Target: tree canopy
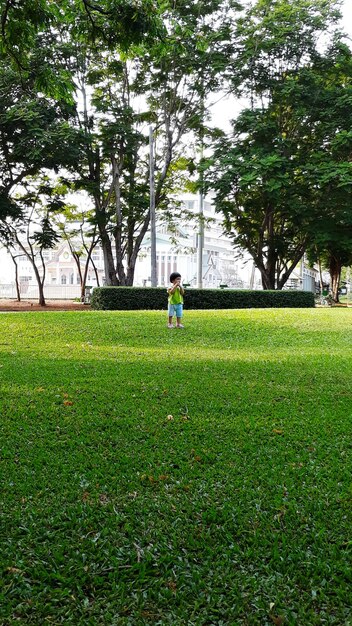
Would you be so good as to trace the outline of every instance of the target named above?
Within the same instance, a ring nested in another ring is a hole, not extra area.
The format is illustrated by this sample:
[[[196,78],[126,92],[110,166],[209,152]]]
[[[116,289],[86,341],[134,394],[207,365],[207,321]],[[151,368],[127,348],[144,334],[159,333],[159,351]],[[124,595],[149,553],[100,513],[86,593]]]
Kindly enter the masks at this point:
[[[315,3],[278,1],[273,3],[258,2],[239,23],[239,56],[242,60],[242,68],[237,74],[234,89],[245,89],[251,104],[233,122],[233,135],[221,137],[214,147],[214,155],[209,161],[208,187],[216,190],[215,206],[225,215],[225,225],[237,248],[248,251],[260,271],[264,289],[282,289],[313,238],[317,223],[325,214],[338,211],[342,202],[345,206],[350,203],[351,173],[351,52],[336,29],[332,28],[338,15],[334,2]],[[325,46],[320,50],[319,38],[324,32]],[[330,26],[332,30],[329,42],[326,35]]]
[[[66,191],[85,190],[92,227],[103,249],[107,284],[133,285],[135,263],[144,237],[149,227],[149,174],[148,135],[151,126],[155,143],[155,195],[157,212],[169,219],[179,215],[176,197],[197,174],[200,144],[205,144],[206,156],[198,170],[201,181],[205,172],[208,189],[215,192],[215,204],[237,249],[248,251],[260,271],[264,289],[283,288],[305,251],[313,258],[326,256],[328,249],[349,251],[351,172],[351,52],[338,28],[338,1],[332,0],[259,0],[243,8],[234,0],[140,0],[61,0],[28,0],[24,2],[0,1],[1,36],[0,53],[0,216],[4,233],[11,219],[19,220],[23,212],[19,197],[43,175]],[[209,128],[208,98],[221,90],[247,100],[247,106],[232,122],[232,133],[228,134]],[[46,231],[51,228],[52,209],[48,210]]]

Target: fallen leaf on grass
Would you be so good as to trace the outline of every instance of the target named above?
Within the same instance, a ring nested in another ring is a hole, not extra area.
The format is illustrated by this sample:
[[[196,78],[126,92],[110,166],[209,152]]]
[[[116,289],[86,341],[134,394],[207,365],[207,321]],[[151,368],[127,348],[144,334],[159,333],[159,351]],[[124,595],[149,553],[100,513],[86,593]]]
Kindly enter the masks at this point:
[[[24,571],[20,569],[15,567],[7,567],[5,571],[8,573],[22,574],[23,572]]]
[[[167,480],[169,477],[169,475],[165,475],[163,474],[156,477],[153,475],[142,474],[140,478],[142,480],[141,481],[145,482],[147,481],[151,484],[157,484],[158,482]]]
[[[283,616],[279,616],[269,615],[269,616],[271,620],[275,625],[276,626],[282,626],[284,623],[284,618]]]
[[[283,434],[283,430],[277,429],[273,429],[273,431],[272,431],[274,434],[281,435]]]
[[[174,419],[173,415],[169,414],[166,419],[169,421],[172,421]]]
[[[148,619],[156,620],[160,616],[159,614],[152,611],[144,610],[142,610],[141,613],[142,617],[144,617]]]
[[[65,400],[63,404],[65,405],[63,406],[72,406],[73,404],[73,402],[68,400]]]
[[[274,519],[279,521],[283,519],[287,512],[288,511],[284,508],[282,508],[274,515]]]

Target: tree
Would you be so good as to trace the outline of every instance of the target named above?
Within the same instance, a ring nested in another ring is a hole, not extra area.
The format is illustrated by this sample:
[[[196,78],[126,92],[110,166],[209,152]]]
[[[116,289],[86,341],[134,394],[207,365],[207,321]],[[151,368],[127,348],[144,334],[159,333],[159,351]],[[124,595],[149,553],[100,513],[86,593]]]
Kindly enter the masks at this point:
[[[77,122],[85,134],[85,160],[78,165],[76,187],[85,189],[94,201],[96,221],[104,254],[106,284],[133,284],[135,265],[142,241],[149,227],[149,191],[148,126],[153,125],[156,149],[155,170],[156,187],[155,191],[156,207],[160,214],[168,211],[176,193],[184,182],[184,173],[187,168],[194,169],[194,155],[193,146],[195,134],[200,133],[205,124],[204,101],[207,95],[219,86],[219,67],[225,64],[224,42],[229,36],[230,17],[219,18],[222,12],[226,15],[225,2],[213,0],[206,3],[194,3],[190,12],[188,3],[180,2],[177,6],[165,4],[163,37],[152,44],[133,47],[128,57],[120,52],[90,56],[88,49],[76,50],[77,87],[82,93],[83,109]]]
[[[331,78],[336,59],[331,52],[318,52],[317,40],[324,30],[332,29],[338,15],[335,2],[315,2],[278,0],[272,4],[266,0],[256,3],[238,23],[238,58],[241,67],[233,82],[234,90],[242,89],[250,97],[251,107],[242,112],[233,123],[232,137],[222,137],[217,143],[207,184],[216,190],[216,206],[224,215],[226,228],[233,238],[235,246],[243,248],[249,252],[261,273],[263,289],[281,289],[298,263],[311,239],[315,220],[323,205],[319,177],[312,167],[313,161],[317,162],[326,142],[327,123],[334,106],[329,94],[331,87],[323,78],[328,69]],[[345,84],[339,83],[340,97],[346,96]],[[337,36],[332,50],[339,50],[339,40]],[[333,116],[336,126],[330,125],[330,134],[337,131],[336,120]]]
[[[152,0],[143,0],[137,3],[132,0],[100,0],[99,3],[93,0],[37,0],[18,2],[11,0],[1,0],[0,5],[1,34],[0,45],[0,51],[8,56],[21,71],[27,71],[28,56],[33,52],[35,41],[39,33],[49,34],[54,30],[74,28],[75,39],[82,37],[93,44],[98,41],[102,41],[109,48],[120,47],[127,50],[131,44],[145,39],[148,34],[155,35],[159,23],[157,3]],[[50,88],[50,79],[46,85]]]
[[[315,221],[307,252],[308,258],[311,264],[316,263],[329,271],[332,300],[337,303],[339,299],[339,291],[342,269],[352,264],[352,213],[351,209],[352,191],[352,165],[351,161],[352,151],[352,136],[349,131],[348,136],[343,130],[335,136],[334,144],[340,158],[338,163],[334,153],[334,159],[331,164],[332,155],[321,155],[319,166],[320,182],[321,210]],[[352,103],[352,92],[351,90],[349,107]],[[341,150],[341,141],[344,146]],[[347,118],[351,115],[349,110]]]
[[[97,284],[99,287],[99,278],[97,269],[92,258],[92,253],[99,242],[99,238],[96,225],[92,223],[92,210],[71,205],[66,204],[63,211],[59,215],[54,217],[54,221],[61,235],[61,238],[68,243],[70,250],[76,264],[78,275],[80,280],[81,296],[81,300],[84,300],[85,291],[89,268],[91,264],[96,276]]]
[[[332,299],[335,303],[339,303],[339,293],[342,270],[345,267],[349,267],[352,263],[352,227],[350,224],[348,230],[344,228],[335,228],[335,234],[331,229],[330,234],[330,240],[318,241],[316,248],[312,247],[309,253],[308,257],[311,262],[319,262],[321,266],[329,271],[330,277],[330,281],[331,295]]]
[[[48,157],[48,147],[52,147],[52,163],[45,166],[57,168],[58,159],[53,154],[60,156],[65,149],[68,154],[72,153],[63,137],[57,145],[46,124],[51,124],[72,113],[74,106],[73,96],[74,84],[67,51],[67,38],[60,36],[68,32],[78,41],[86,41],[92,50],[100,40],[106,48],[119,46],[126,50],[131,43],[146,39],[150,30],[153,35],[158,25],[157,8],[152,0],[143,0],[137,5],[131,1],[112,0],[101,2],[75,0],[16,2],[12,0],[0,0],[0,26],[1,30],[0,47],[1,77],[0,125],[3,130],[2,136],[3,168],[7,171],[0,173],[3,184],[0,190],[0,211],[4,214],[17,214],[9,193],[11,188],[26,176],[26,169],[31,176],[38,172],[40,167],[40,154],[44,154],[42,162]],[[25,166],[20,174],[12,172],[14,165],[12,157],[16,153],[17,163],[21,161],[19,150],[28,143],[31,149],[35,141],[37,146],[34,151],[29,150]],[[73,157],[77,163],[77,153]],[[55,111],[54,118],[49,114]]]
[[[190,4],[185,0],[159,3],[147,0],[138,3],[118,0],[45,2],[39,0],[29,3],[13,3],[9,0],[1,4],[2,52],[12,62],[11,69],[27,81],[31,75],[33,91],[40,89],[48,98],[62,99],[72,108],[74,89],[80,90],[84,104],[76,126],[72,125],[77,165],[76,188],[86,189],[94,201],[96,221],[103,247],[107,284],[132,284],[135,264],[142,240],[149,227],[147,124],[153,124],[157,146],[156,169],[156,201],[158,209],[168,209],[186,167],[194,168],[192,152],[185,156],[186,145],[193,142],[192,134],[199,133],[204,125],[204,101],[208,93],[219,86],[219,70],[226,65],[226,49],[233,17],[230,10],[238,7],[234,0],[204,0]],[[23,28],[23,37],[19,43],[18,33]],[[83,144],[84,158],[78,155]]]
[[[2,221],[2,226],[6,234],[6,239],[3,238],[4,244],[15,259],[14,249],[20,250],[28,259],[32,266],[39,290],[39,305],[46,306],[44,288],[46,273],[43,251],[55,247],[60,237],[51,222],[51,212],[62,210],[62,202],[46,179],[40,181],[33,179],[33,185],[26,181],[26,191],[21,193],[16,199],[21,208],[21,218],[16,220],[9,218]]]
[[[55,100],[37,92],[36,81],[41,63],[42,47],[38,46],[32,53],[30,61],[31,72],[21,74],[13,66],[2,63],[0,73],[0,237],[6,247],[19,246],[31,261],[38,284],[40,294],[39,298],[40,304],[45,305],[43,290],[45,270],[41,276],[38,267],[38,256],[44,264],[42,251],[53,246],[57,236],[50,224],[49,213],[54,204],[51,188],[46,179],[49,172],[52,178],[62,167],[70,168],[80,155],[79,132],[69,125],[69,120],[75,111],[73,105],[65,100]],[[48,206],[42,208],[42,215],[38,230],[33,234],[29,221],[35,216],[36,204],[46,197],[49,202]],[[21,235],[25,235],[26,243],[21,240]]]
[[[55,171],[64,166],[69,168],[79,157],[80,148],[76,130],[70,126],[69,119],[74,113],[74,107],[64,100],[56,100],[37,93],[35,82],[32,76],[22,76],[14,69],[3,61],[0,72],[0,218],[4,218],[8,215],[18,219],[20,214],[19,207],[14,198],[14,191],[25,181],[26,177],[33,177],[43,169]],[[32,70],[35,75],[38,61],[37,54],[34,50],[32,57]]]
[[[351,264],[352,260],[352,214],[351,209],[352,187],[352,53],[348,47],[338,42],[329,52],[323,64],[323,70],[318,86],[324,114],[319,116],[321,141],[320,151],[311,155],[307,176],[314,184],[319,193],[319,211],[312,230],[311,242],[308,249],[308,255],[311,261],[317,261],[329,270],[333,301],[339,302],[339,287],[342,268]]]

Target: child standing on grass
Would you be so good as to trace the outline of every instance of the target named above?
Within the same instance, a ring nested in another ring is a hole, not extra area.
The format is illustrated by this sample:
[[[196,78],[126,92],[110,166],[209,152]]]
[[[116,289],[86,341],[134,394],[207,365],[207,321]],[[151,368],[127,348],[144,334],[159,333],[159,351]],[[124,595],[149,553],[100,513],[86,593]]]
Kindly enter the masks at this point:
[[[173,272],[170,276],[170,280],[171,286],[167,289],[168,295],[168,328],[174,328],[173,321],[173,316],[176,315],[176,328],[184,328],[181,322],[182,317],[183,313],[183,301],[184,289],[181,284],[181,275],[177,272]]]

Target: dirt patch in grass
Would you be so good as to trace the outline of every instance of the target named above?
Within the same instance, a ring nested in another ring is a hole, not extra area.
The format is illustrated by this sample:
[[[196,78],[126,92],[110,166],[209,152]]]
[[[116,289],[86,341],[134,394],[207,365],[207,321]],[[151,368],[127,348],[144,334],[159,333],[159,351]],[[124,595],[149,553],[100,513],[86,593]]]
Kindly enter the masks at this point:
[[[90,306],[79,302],[67,300],[46,300],[46,306],[40,306],[37,301],[27,300],[21,300],[21,301],[6,299],[0,299],[0,312],[32,311],[65,311],[78,310],[83,311],[90,310]]]

